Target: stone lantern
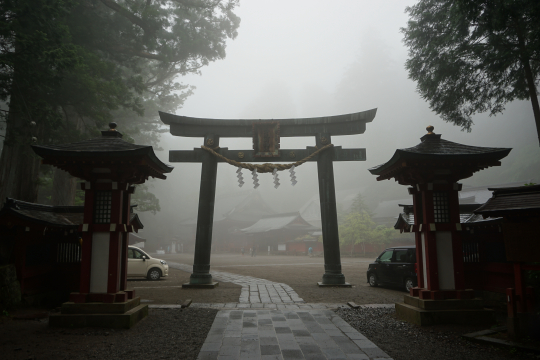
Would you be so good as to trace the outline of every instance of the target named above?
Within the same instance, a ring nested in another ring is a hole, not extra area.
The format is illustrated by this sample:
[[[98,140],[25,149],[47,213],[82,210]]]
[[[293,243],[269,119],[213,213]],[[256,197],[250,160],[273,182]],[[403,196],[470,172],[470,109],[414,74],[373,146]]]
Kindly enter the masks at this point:
[[[426,324],[458,319],[460,315],[453,311],[459,308],[467,309],[463,319],[467,320],[473,309],[482,315],[481,300],[475,301],[473,291],[465,289],[458,194],[462,186],[458,181],[470,177],[476,172],[492,166],[500,166],[500,159],[507,156],[511,149],[468,146],[441,139],[441,135],[433,132],[433,126],[427,126],[428,133],[421,138],[421,143],[411,148],[398,149],[388,162],[370,169],[371,174],[377,175],[377,180],[395,179],[399,184],[410,186],[409,193],[413,196],[414,216],[415,221],[411,231],[415,233],[417,264],[418,287],[411,289],[410,295],[405,297],[405,304],[396,304],[396,310],[401,317],[420,324]],[[460,303],[444,301],[452,299],[465,301]]]
[[[82,258],[81,265],[80,290],[70,295],[69,302],[63,305],[62,314],[51,318],[50,325],[85,326],[89,325],[102,326],[114,326],[114,324],[103,323],[91,318],[92,314],[112,313],[124,314],[129,310],[131,318],[140,318],[142,313],[147,315],[147,305],[139,305],[139,298],[134,297],[134,291],[127,291],[127,259],[128,233],[135,231],[130,223],[130,198],[135,189],[134,185],[143,183],[150,177],[166,179],[165,173],[170,173],[173,168],[160,161],[156,156],[151,146],[136,145],[122,140],[122,134],[116,130],[116,123],[110,123],[110,129],[102,132],[101,137],[80,142],[60,145],[32,146],[35,153],[43,158],[42,163],[54,166],[86,181],[80,185],[85,194],[85,202],[83,223],[78,230],[81,235]],[[124,304],[120,306],[103,307],[103,304]]]

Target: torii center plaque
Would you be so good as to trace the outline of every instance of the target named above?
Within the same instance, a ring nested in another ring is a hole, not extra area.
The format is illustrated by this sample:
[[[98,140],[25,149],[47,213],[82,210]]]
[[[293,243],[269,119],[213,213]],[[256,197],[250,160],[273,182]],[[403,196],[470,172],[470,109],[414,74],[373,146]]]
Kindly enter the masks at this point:
[[[256,162],[274,163],[293,162],[307,157],[319,149],[331,143],[331,136],[361,134],[365,132],[366,124],[374,119],[377,108],[371,110],[349,114],[326,117],[270,120],[233,120],[194,118],[159,112],[162,122],[170,126],[170,133],[175,136],[196,137],[204,138],[203,145],[212,149],[223,157],[247,163]],[[333,161],[366,161],[366,149],[346,149],[336,146],[320,152],[307,161],[317,161],[325,269],[320,286],[350,286],[345,280],[341,266],[333,168]],[[218,284],[213,281],[210,271],[210,264],[214,207],[216,185],[217,163],[224,161],[200,147],[193,150],[170,150],[169,162],[201,162],[202,166],[193,272],[186,287],[214,287]],[[231,150],[219,147],[219,139],[233,137],[253,137],[254,150]],[[280,137],[309,137],[315,137],[315,146],[304,149],[280,149],[279,142]]]

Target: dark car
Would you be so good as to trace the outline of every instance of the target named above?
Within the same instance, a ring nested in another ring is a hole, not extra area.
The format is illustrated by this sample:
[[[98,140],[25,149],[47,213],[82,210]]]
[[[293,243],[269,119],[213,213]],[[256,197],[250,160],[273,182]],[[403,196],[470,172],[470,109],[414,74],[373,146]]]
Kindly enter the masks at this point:
[[[390,284],[399,286],[408,292],[413,287],[417,286],[416,261],[416,246],[403,246],[387,248],[373,263],[370,263],[367,272],[367,280],[370,286],[375,287],[382,284]]]

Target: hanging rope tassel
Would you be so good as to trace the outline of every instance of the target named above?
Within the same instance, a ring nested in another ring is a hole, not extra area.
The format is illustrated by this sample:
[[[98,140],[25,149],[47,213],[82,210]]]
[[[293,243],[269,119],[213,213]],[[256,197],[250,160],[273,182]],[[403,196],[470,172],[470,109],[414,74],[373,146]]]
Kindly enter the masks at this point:
[[[240,167],[238,167],[237,172],[236,170],[239,185],[237,186],[242,187],[244,184],[242,173],[242,168]]]
[[[258,176],[257,171],[255,168],[252,172],[252,176],[254,187],[254,189],[258,189],[256,188],[259,187]]]
[[[295,168],[295,166],[294,165],[289,169],[291,180],[291,182],[292,186],[296,185],[297,181],[296,182],[295,170],[294,172]]]
[[[277,170],[278,172],[277,168],[274,168],[273,172],[272,172],[274,179],[274,188],[277,189],[280,185]]]

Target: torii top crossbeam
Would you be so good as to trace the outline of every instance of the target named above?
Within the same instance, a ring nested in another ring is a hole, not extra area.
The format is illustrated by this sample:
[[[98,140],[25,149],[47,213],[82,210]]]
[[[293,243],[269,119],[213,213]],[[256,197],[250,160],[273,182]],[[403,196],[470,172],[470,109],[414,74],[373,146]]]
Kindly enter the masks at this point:
[[[319,133],[328,133],[334,136],[361,134],[365,132],[366,128],[366,123],[371,122],[375,117],[377,109],[372,109],[366,111],[348,114],[333,116],[307,118],[279,119],[280,129],[280,136],[285,137],[300,137],[315,136]],[[260,119],[220,119],[198,118],[182,116],[159,112],[161,121],[170,126],[171,135],[189,137],[203,137],[210,133],[222,137],[252,137],[253,133],[253,124],[262,120]]]

